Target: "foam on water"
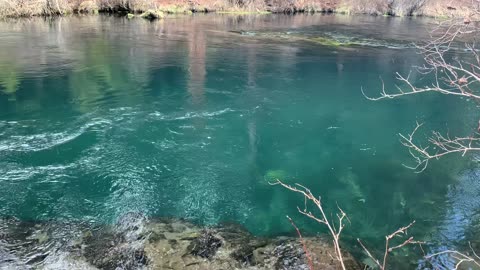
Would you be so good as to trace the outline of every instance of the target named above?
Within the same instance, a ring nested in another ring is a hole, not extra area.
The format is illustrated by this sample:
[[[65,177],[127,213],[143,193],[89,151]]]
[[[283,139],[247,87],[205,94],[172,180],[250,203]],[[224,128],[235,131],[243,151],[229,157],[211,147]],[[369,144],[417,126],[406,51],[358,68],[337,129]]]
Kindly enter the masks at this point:
[[[92,121],[74,129],[76,131],[70,130],[59,132],[55,132],[39,133],[31,135],[10,135],[6,140],[2,140],[0,147],[0,151],[9,152],[36,152],[50,149],[72,141],[78,138],[90,130],[104,129],[111,123],[102,119],[92,119]],[[23,125],[19,128],[31,128],[31,126],[18,123],[13,123]]]

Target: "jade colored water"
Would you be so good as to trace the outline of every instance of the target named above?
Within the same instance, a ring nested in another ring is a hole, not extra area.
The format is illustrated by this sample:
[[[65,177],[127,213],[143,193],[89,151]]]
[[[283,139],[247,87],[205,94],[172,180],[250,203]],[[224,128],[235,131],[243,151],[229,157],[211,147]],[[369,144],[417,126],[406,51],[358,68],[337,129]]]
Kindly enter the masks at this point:
[[[359,238],[381,250],[385,235],[415,220],[411,234],[426,243],[426,252],[464,247],[466,242],[478,240],[479,172],[472,156],[451,156],[432,163],[420,174],[405,167],[416,163],[398,137],[413,130],[416,121],[426,123],[417,136],[424,144],[432,129],[462,137],[477,128],[475,103],[434,93],[372,102],[363,95],[374,97],[380,94],[383,81],[388,92],[403,87],[394,73],[409,74],[415,83],[427,83],[412,67],[423,63],[413,43],[425,41],[434,22],[425,19],[327,15],[263,15],[259,16],[215,15],[174,16],[155,22],[102,15],[96,16],[7,20],[0,22],[0,216],[35,222],[60,222],[98,224],[111,224],[127,213],[134,212],[150,217],[176,217],[209,227],[228,222],[239,223],[257,236],[297,235],[285,215],[291,216],[305,235],[325,234],[325,228],[299,215],[296,207],[304,208],[304,198],[271,183],[278,179],[290,184],[300,183],[322,198],[327,213],[336,213],[338,204],[348,215],[350,220],[344,235],[346,248],[362,257],[354,239]]]

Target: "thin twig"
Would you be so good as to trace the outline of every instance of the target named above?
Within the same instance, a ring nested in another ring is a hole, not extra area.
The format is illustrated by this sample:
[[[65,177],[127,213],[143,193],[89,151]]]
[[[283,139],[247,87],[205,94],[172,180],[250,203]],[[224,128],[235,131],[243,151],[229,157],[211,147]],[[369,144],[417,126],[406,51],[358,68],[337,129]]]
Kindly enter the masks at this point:
[[[414,221],[408,225],[400,228],[391,234],[385,237],[385,247],[382,264],[377,258],[375,258],[372,254],[365,246],[360,239],[356,239],[365,252],[368,257],[372,259],[375,264],[379,267],[379,269],[383,270],[387,269],[387,260],[390,253],[395,250],[401,248],[405,247],[407,245],[414,244],[418,244],[420,245],[424,242],[415,241],[413,237],[410,237],[404,241],[402,243],[392,247],[390,247],[390,241],[396,237],[400,237],[407,234],[407,230],[416,222]]]
[[[337,215],[338,221],[338,225],[335,227],[335,223],[328,219],[321,202],[321,198],[313,195],[311,191],[307,188],[297,183],[293,186],[288,185],[277,179],[276,181],[269,184],[274,185],[280,185],[289,190],[302,194],[306,200],[311,202],[314,204],[321,214],[321,216],[317,217],[311,212],[307,208],[307,203],[305,203],[305,207],[302,211],[298,206],[297,209],[300,213],[317,222],[326,226],[327,226],[329,232],[333,239],[333,244],[335,252],[335,259],[339,261],[342,269],[346,269],[344,262],[343,256],[340,245],[340,237],[343,230],[345,226],[344,221],[345,217],[348,220],[346,213],[338,206],[339,212]]]
[[[295,229],[299,238],[306,256],[308,261],[309,268],[310,270],[314,270],[313,265],[313,263],[309,250],[308,250],[304,240],[301,233],[299,229],[290,217],[287,214],[287,219],[289,220],[291,224]]]

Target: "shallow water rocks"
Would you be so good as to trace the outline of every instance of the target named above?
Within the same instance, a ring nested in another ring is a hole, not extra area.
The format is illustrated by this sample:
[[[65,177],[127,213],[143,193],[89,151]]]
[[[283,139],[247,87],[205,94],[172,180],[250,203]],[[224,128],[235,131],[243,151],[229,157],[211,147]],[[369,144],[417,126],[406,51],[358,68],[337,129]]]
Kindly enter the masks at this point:
[[[127,270],[146,269],[194,269],[198,270],[243,269],[293,269],[308,269],[305,253],[299,240],[291,237],[259,238],[252,235],[239,225],[233,224],[223,224],[216,227],[205,228],[177,219],[168,219],[150,220],[140,214],[130,213],[123,216],[113,226],[84,226],[70,227],[66,232],[64,223],[26,223],[14,222],[7,228],[0,226],[2,237],[8,243],[15,243],[24,247],[23,249],[5,250],[0,245],[0,253],[7,261],[0,260],[0,269],[5,266],[18,265],[19,269],[25,268],[46,269],[71,269],[75,265],[85,269]],[[329,242],[319,238],[305,238],[304,240],[312,256],[314,269],[340,269],[340,265],[329,256],[335,252]],[[346,254],[348,269],[360,269],[362,268],[350,255]],[[32,239],[47,232],[50,236],[41,243],[37,241],[31,245]],[[37,260],[29,262],[35,252]]]
[[[281,244],[274,248],[273,253],[277,259],[274,265],[274,269],[303,269],[307,270],[309,268],[306,262],[305,253],[301,246],[297,245],[294,243],[290,243],[286,242]]]
[[[209,258],[213,257],[222,244],[222,240],[214,236],[212,232],[208,230],[204,230],[200,236],[192,240],[190,244],[187,248],[190,254],[204,258]]]
[[[93,265],[101,269],[111,270],[122,269],[142,269],[148,264],[148,260],[145,255],[144,248],[145,239],[144,230],[144,225],[148,222],[144,215],[136,213],[127,213],[119,218],[116,224],[112,227],[104,227],[98,228],[84,232],[80,247],[80,252],[85,258],[89,262]]]
[[[232,224],[224,224],[213,228],[205,229],[186,222],[172,221],[166,224],[162,221],[149,224],[150,228],[154,233],[150,234],[149,242],[145,247],[146,255],[149,260],[148,269],[209,269],[213,270],[230,269],[309,269],[302,246],[298,239],[289,237],[263,238],[254,237],[240,226]],[[338,262],[332,260],[329,254],[333,254],[334,249],[328,242],[320,238],[306,238],[309,249],[320,254],[313,255],[315,269],[340,269]],[[349,269],[361,269],[361,267],[350,255],[346,254],[347,261],[349,261]]]
[[[87,237],[84,242],[81,249],[81,255],[85,257],[88,262],[100,269],[112,270],[121,269],[139,269],[146,265],[148,262],[143,250],[143,245],[135,242],[127,241],[123,235],[105,231],[99,231],[94,233],[91,237]]]

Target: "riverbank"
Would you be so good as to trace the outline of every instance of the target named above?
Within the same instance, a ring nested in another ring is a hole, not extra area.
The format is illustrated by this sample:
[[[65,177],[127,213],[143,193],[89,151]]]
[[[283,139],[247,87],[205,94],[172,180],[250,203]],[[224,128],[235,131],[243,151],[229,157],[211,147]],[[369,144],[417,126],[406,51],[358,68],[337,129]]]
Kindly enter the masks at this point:
[[[76,13],[99,13],[103,12],[114,13],[142,13],[146,11],[160,11],[166,13],[218,12],[223,13],[318,13],[366,14],[392,16],[407,16],[450,17],[467,17],[472,16],[472,3],[467,0],[452,1],[442,0],[433,0],[429,1],[417,0],[408,1],[368,0],[297,0],[293,1],[281,0],[223,0],[219,1],[207,0],[169,0],[165,1],[133,0],[115,0],[111,1],[103,0],[27,0],[23,1],[9,0],[0,0],[0,17],[19,17],[65,15]]]
[[[0,265],[17,269],[130,269],[251,269],[309,269],[308,261],[301,242],[297,238],[291,237],[259,238],[253,236],[240,226],[235,224],[226,224],[208,228],[198,226],[179,219],[165,219],[149,220],[140,214],[130,213],[120,218],[115,225],[96,226],[57,222],[22,222],[15,219],[0,219],[0,234],[5,245],[0,246]],[[339,263],[331,258],[329,254],[335,254],[329,240],[316,237],[304,238],[304,243],[310,252],[314,269],[340,269]],[[349,254],[345,254],[348,269],[361,269],[361,265],[354,260]]]

